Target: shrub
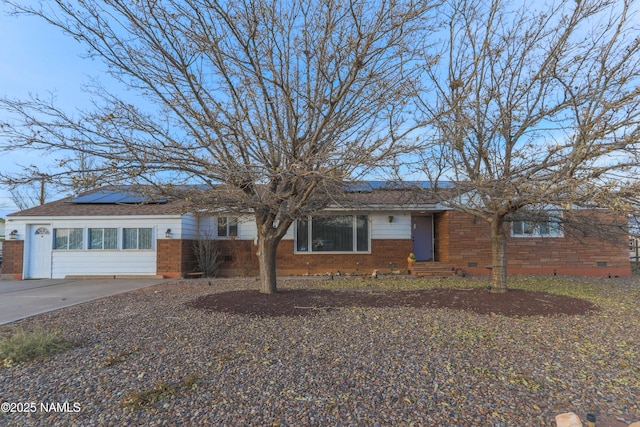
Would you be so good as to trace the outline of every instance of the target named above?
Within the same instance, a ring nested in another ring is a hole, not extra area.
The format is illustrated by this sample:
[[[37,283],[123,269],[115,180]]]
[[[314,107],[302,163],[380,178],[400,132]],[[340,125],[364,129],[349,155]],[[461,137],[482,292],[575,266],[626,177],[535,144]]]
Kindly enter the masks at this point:
[[[39,326],[30,331],[26,330],[21,327],[17,328],[10,335],[0,338],[0,365],[8,366],[30,360],[38,357],[55,354],[65,350],[72,346],[71,342],[61,337],[57,331],[47,330]]]
[[[219,245],[217,241],[213,239],[212,234],[203,233],[194,243],[194,253],[198,265],[196,269],[202,272],[204,277],[214,277],[217,275],[221,261]]]

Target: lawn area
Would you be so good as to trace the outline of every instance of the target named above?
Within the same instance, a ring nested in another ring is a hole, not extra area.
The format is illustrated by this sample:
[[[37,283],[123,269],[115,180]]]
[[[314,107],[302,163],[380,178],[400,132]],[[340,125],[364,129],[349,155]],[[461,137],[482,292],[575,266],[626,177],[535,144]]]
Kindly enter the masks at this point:
[[[310,297],[290,306],[304,314],[260,315],[195,304],[199,301],[219,301],[223,296],[236,295],[234,306],[263,303],[241,292],[258,288],[255,279],[198,279],[160,285],[33,317],[4,327],[0,332],[8,337],[14,328],[53,330],[73,346],[61,352],[0,368],[0,396],[3,402],[34,402],[38,410],[0,414],[0,425],[19,426],[80,425],[265,425],[269,426],[330,425],[551,426],[557,413],[573,411],[584,420],[588,412],[596,414],[599,426],[624,426],[640,419],[640,283],[638,279],[589,279],[569,277],[513,277],[510,282],[517,308],[536,304],[553,307],[543,315],[509,315],[460,309],[487,300],[486,278],[414,279],[391,278],[367,279],[321,277],[317,278],[284,278],[278,283],[281,290]],[[562,314],[563,307],[582,306],[585,301],[596,306],[580,314]],[[51,410],[50,403],[66,403],[66,412]],[[350,304],[340,305],[336,296],[348,296]],[[445,287],[448,292],[428,293]]]

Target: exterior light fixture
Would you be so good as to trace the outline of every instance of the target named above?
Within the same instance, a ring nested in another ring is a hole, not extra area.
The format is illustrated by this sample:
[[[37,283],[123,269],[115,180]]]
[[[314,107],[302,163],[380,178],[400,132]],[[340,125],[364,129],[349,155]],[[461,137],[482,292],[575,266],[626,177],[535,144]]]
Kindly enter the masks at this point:
[[[165,233],[165,237],[170,240],[172,233],[171,229],[167,229]]]
[[[16,240],[17,238],[18,231],[16,230],[14,230],[9,233],[9,239],[12,240]]]
[[[388,222],[391,223],[393,222],[394,218],[394,217],[395,216],[392,215],[388,216]]]

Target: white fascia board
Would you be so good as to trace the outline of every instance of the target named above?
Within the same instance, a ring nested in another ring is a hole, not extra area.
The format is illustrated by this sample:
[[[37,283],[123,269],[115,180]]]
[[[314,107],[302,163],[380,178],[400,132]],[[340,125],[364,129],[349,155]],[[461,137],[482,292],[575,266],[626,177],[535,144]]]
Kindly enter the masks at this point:
[[[8,218],[8,222],[13,222],[17,221],[26,222],[50,222],[60,220],[75,220],[79,221],[96,220],[116,220],[139,219],[156,219],[160,218],[167,219],[179,219],[183,218],[183,215],[163,215],[117,215],[89,216],[86,215],[82,216],[16,216]]]

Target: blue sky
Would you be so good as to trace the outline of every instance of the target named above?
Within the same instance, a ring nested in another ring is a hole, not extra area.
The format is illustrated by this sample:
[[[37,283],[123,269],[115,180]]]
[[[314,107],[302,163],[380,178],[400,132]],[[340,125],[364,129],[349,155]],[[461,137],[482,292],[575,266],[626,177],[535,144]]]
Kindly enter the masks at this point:
[[[7,15],[8,7],[0,1],[0,97],[24,99],[31,94],[45,96],[52,92],[57,96],[57,105],[67,111],[87,105],[90,99],[82,90],[82,84],[88,82],[90,78],[103,76],[101,62],[80,57],[84,51],[81,45],[58,29],[39,19],[26,16],[15,17]],[[36,164],[46,169],[46,165],[53,163],[54,158],[40,158],[39,154],[29,153],[12,154],[0,153],[0,171],[18,171],[20,163],[25,166]],[[8,192],[0,187],[0,217],[17,210]],[[100,80],[109,80],[105,76]],[[53,195],[55,199],[61,195]]]
[[[49,92],[55,92],[60,106],[71,109],[87,104],[88,98],[82,91],[82,84],[89,80],[88,76],[97,76],[100,72],[101,63],[80,57],[84,49],[71,37],[64,35],[62,31],[33,17],[21,16],[17,18],[7,15],[8,7],[0,1],[0,97],[26,99],[30,94],[48,96]],[[4,171],[19,170],[18,164],[49,164],[53,159],[43,158],[35,154],[23,153],[16,155],[1,153],[0,167]],[[16,210],[8,192],[0,188],[0,218]]]

